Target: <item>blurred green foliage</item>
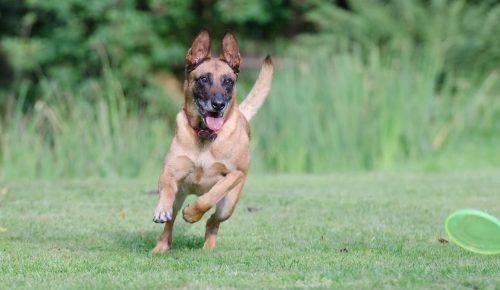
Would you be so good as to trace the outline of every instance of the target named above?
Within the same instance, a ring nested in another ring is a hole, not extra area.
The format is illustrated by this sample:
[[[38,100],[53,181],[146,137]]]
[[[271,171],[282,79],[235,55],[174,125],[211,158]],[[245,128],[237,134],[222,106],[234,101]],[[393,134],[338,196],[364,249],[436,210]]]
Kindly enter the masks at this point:
[[[274,0],[245,1],[161,0],[34,0],[18,1],[0,0],[0,64],[1,73],[0,91],[16,96],[22,86],[28,86],[28,105],[44,94],[41,80],[46,79],[63,88],[70,88],[74,92],[81,92],[85,95],[94,95],[93,88],[102,77],[102,64],[109,64],[122,86],[127,98],[138,99],[149,94],[149,90],[154,84],[155,74],[162,71],[182,71],[185,53],[194,35],[203,27],[209,28],[216,37],[228,29],[236,30],[243,44],[254,41],[268,41],[278,35],[295,34],[303,30],[296,16],[303,12],[305,5],[298,1]]]
[[[308,53],[321,51],[334,52],[347,49],[364,51],[364,56],[374,46],[392,53],[415,47],[426,49],[439,48],[446,59],[444,76],[448,73],[467,75],[469,71],[482,71],[486,74],[500,65],[500,7],[496,1],[397,0],[343,1],[319,0],[259,0],[255,1],[233,0],[61,0],[0,0],[0,95],[17,96],[21,87],[28,87],[28,104],[32,104],[44,94],[41,80],[46,79],[54,85],[91,97],[95,95],[95,86],[101,86],[103,64],[109,65],[120,82],[126,97],[145,102],[159,92],[155,87],[158,73],[164,71],[182,72],[184,55],[193,36],[203,27],[209,28],[216,37],[228,29],[236,31],[246,54],[262,54],[271,50],[281,52],[290,48]],[[5,110],[7,98],[3,97],[0,106]]]
[[[245,62],[249,55],[259,56],[271,52],[277,61],[273,90],[262,111],[253,123],[252,165],[256,170],[307,172],[411,168],[438,169],[498,166],[500,161],[498,148],[500,125],[500,4],[492,0],[477,1],[471,0],[258,0],[254,1],[232,0],[66,0],[0,0],[0,167],[0,178],[33,177],[52,178],[82,176],[148,176],[156,174],[171,136],[174,116],[178,110],[185,53],[194,35],[202,28],[209,28],[215,41],[227,28],[236,32]],[[239,98],[249,90],[256,73],[245,68],[238,83]],[[213,41],[213,53],[217,52],[218,43]]]
[[[377,0],[349,0],[349,9],[340,9],[330,1],[313,0],[314,4],[312,9],[306,13],[306,20],[316,24],[319,32],[312,35],[305,36],[302,40],[303,47],[313,47],[328,51],[341,51],[347,48],[351,50],[363,50],[365,57],[374,46],[391,55],[400,55],[402,51],[418,49],[425,53],[430,50],[437,51],[444,56],[444,72],[466,76],[475,75],[481,71],[483,77],[493,70],[500,68],[500,3],[494,0],[474,1],[458,0],[454,1],[440,0],[418,1],[398,0],[385,1]]]

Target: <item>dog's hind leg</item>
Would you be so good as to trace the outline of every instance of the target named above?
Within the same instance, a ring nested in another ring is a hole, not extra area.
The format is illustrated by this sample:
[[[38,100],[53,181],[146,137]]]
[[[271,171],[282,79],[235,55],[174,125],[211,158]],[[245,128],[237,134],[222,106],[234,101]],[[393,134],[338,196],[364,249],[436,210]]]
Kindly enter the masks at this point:
[[[172,235],[173,227],[177,214],[183,203],[186,197],[186,193],[180,192],[176,195],[172,210],[172,215],[171,220],[167,221],[165,225],[164,229],[158,240],[156,245],[152,252],[155,254],[162,253],[171,248],[172,240]]]
[[[208,192],[199,197],[192,203],[184,208],[183,213],[183,218],[188,222],[193,223],[199,221],[202,217],[204,213],[214,206],[228,193],[236,186],[243,182],[245,176],[243,172],[237,170],[231,172],[224,177],[215,184]]]
[[[216,210],[207,221],[206,228],[204,248],[209,249],[214,248],[216,244],[217,235],[220,223],[226,220],[231,216],[240,197],[240,194],[243,187],[244,182],[242,181],[232,189],[232,190],[228,192],[226,196],[219,201],[216,206]]]

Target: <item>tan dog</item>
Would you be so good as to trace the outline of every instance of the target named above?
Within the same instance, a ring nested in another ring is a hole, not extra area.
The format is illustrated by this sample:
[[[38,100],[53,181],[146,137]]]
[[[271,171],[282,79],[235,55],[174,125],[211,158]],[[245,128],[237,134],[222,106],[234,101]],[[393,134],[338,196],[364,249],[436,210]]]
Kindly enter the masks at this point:
[[[181,207],[187,194],[196,194],[198,198],[183,209],[183,218],[190,223],[198,222],[208,210],[216,206],[215,213],[207,220],[204,248],[211,248],[215,247],[219,224],[231,216],[238,201],[245,181],[249,164],[249,153],[250,131],[248,122],[263,103],[270,89],[272,81],[273,67],[270,57],[266,58],[254,87],[240,106],[236,105],[235,84],[239,74],[240,57],[238,45],[233,35],[229,32],[224,35],[222,42],[222,51],[219,58],[211,58],[210,39],[208,31],[200,31],[186,55],[186,78],[184,84],[185,101],[183,109],[176,117],[176,130],[159,179],[159,202],[154,214],[153,222],[166,224],[153,252],[158,254],[171,248],[172,228],[178,211]]]

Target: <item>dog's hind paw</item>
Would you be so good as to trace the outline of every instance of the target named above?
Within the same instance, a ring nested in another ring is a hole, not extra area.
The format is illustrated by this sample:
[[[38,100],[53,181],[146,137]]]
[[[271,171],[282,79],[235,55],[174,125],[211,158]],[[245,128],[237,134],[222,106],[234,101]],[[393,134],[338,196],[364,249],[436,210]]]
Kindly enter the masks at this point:
[[[165,223],[172,220],[172,210],[167,210],[163,207],[162,206],[158,206],[155,211],[154,215],[153,220],[155,223]]]
[[[170,247],[168,244],[169,243],[162,242],[158,242],[154,249],[152,250],[152,254],[159,254],[163,253],[171,248]]]
[[[190,223],[194,223],[200,220],[202,217],[204,213],[204,212],[197,209],[195,205],[191,204],[190,204],[184,208],[183,212],[183,216],[184,220]]]

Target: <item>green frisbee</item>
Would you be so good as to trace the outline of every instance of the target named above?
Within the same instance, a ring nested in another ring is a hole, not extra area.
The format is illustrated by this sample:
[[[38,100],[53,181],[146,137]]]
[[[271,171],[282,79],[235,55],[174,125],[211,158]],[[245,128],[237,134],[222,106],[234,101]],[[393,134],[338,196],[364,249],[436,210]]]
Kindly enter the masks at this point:
[[[493,216],[482,211],[470,209],[463,209],[454,212],[449,215],[445,223],[446,231],[451,240],[463,248],[476,253],[485,254],[500,254],[500,220]]]

